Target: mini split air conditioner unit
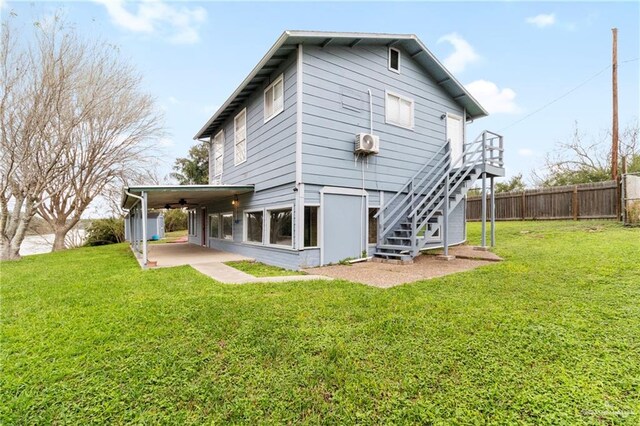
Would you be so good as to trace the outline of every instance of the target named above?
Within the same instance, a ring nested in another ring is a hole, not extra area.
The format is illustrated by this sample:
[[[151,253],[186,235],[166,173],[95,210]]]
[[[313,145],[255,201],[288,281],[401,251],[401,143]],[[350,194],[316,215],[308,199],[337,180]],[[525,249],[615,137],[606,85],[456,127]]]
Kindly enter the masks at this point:
[[[379,154],[379,137],[375,135],[367,133],[358,133],[355,137],[355,153],[360,154]]]

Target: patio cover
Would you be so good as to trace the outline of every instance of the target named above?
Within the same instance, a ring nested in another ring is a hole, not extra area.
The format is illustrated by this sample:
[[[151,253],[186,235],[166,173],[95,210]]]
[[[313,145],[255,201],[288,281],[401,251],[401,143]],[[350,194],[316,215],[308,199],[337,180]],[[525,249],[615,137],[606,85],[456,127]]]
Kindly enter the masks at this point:
[[[137,186],[125,187],[123,191],[122,202],[123,209],[130,209],[140,200],[130,195],[131,194],[141,196],[146,193],[148,209],[162,209],[168,204],[175,208],[181,199],[185,200],[190,208],[191,207],[217,200],[254,191],[254,185],[161,185],[157,186]]]
[[[242,194],[254,192],[254,185],[158,185],[156,186],[132,186],[123,188],[121,207],[129,212],[126,219],[129,223],[132,247],[136,253],[142,256],[142,261],[145,268],[148,262],[148,257],[146,228],[148,209],[163,209],[167,205],[172,208],[193,207]]]

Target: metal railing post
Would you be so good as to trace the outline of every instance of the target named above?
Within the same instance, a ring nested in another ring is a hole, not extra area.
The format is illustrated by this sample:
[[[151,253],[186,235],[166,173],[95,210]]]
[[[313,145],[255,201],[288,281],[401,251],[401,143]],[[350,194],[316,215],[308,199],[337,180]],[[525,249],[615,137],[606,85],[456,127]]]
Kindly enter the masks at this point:
[[[444,256],[448,256],[449,254],[448,232],[449,228],[448,224],[449,208],[449,187],[450,179],[449,172],[447,169],[445,179],[445,196],[443,210],[444,211],[443,216],[443,234]]]
[[[494,178],[493,175],[490,179],[490,183],[491,199],[490,203],[491,217],[491,247],[495,247],[495,201],[494,182]]]
[[[411,252],[413,256],[417,255],[416,250],[417,223],[417,219],[416,214],[413,214],[411,218]],[[411,196],[411,209],[413,209],[415,202],[414,180],[412,180],[410,184]]]

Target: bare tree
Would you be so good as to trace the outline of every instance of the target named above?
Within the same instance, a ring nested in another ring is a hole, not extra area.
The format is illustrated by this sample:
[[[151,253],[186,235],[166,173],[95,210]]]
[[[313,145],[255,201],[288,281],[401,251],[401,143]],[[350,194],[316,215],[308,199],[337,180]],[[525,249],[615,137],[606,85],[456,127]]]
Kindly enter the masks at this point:
[[[49,31],[41,31],[42,26],[36,26],[35,42],[22,49],[17,45],[18,35],[8,21],[3,21],[0,42],[0,227],[0,259],[19,259],[19,250],[30,222],[43,200],[44,189],[50,180],[57,179],[63,170],[59,160],[63,151],[53,135],[58,129],[59,122],[56,118],[63,107],[62,101],[72,90],[70,78],[77,70],[62,58],[75,56],[70,40],[60,37],[58,22],[50,22]]]
[[[3,258],[17,258],[20,244],[24,236],[14,222],[27,224],[36,212],[48,222],[55,232],[54,250],[64,248],[65,235],[75,226],[90,203],[99,195],[108,196],[114,193],[116,187],[148,175],[156,165],[156,150],[153,140],[163,134],[161,125],[162,117],[155,107],[153,98],[141,89],[141,77],[130,65],[121,59],[117,48],[104,42],[90,42],[81,39],[72,27],[57,16],[44,25],[36,26],[35,43],[26,48],[27,53],[16,49],[15,38],[3,31],[3,49],[6,43],[7,56],[3,53],[3,71],[11,77],[4,85],[10,90],[3,91],[3,151],[9,154],[2,166],[3,197],[0,201],[2,212]],[[35,118],[28,122],[29,116],[14,117],[13,111],[28,110]],[[53,93],[48,104],[46,97],[38,96],[37,90]],[[31,92],[20,89],[20,81],[26,81],[25,86],[34,88]]]
[[[81,45],[85,62],[82,67],[82,74],[72,98],[66,101],[69,117],[80,113],[85,116],[78,124],[71,119],[64,121],[62,128],[67,123],[74,127],[60,136],[69,138],[62,143],[65,149],[61,157],[64,172],[45,187],[47,201],[39,205],[38,213],[53,227],[55,235],[53,250],[64,249],[66,234],[76,225],[91,202],[100,195],[111,199],[125,183],[142,181],[156,165],[156,145],[153,140],[162,136],[161,116],[154,106],[155,100],[141,89],[141,77],[132,67],[118,58],[117,51],[112,47],[101,43],[90,46]]]
[[[581,131],[576,122],[570,141],[558,143],[555,151],[547,155],[545,159],[545,168],[542,174],[534,172],[533,179],[536,184],[542,186],[554,186],[603,181],[609,180],[611,175],[611,147],[610,143],[611,135],[610,131],[603,132],[596,138],[589,138]],[[626,125],[619,137],[620,158],[626,157],[631,164],[640,163],[640,143],[638,139],[640,128],[637,122],[633,122]]]

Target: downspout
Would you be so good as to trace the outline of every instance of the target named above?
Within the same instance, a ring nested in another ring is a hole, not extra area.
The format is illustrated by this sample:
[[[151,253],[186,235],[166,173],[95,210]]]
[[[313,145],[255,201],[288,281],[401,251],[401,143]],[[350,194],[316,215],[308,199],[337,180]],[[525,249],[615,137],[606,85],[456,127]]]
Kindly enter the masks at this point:
[[[125,190],[125,194],[141,201],[142,207],[142,229],[143,263],[143,267],[146,268],[148,263],[147,242],[147,201],[146,192],[142,192],[142,196],[135,195]]]

